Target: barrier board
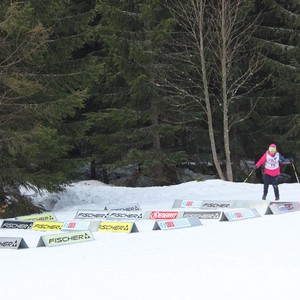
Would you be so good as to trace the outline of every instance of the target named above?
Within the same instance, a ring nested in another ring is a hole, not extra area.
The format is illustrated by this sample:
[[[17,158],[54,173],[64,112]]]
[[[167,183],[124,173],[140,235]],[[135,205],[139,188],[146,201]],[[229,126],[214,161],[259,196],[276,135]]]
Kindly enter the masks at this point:
[[[78,231],[76,232],[72,232],[56,234],[41,236],[38,242],[37,247],[51,247],[79,243],[86,242],[94,240],[94,238],[91,232],[89,231]]]
[[[221,217],[220,220],[221,221],[231,221],[231,222],[235,221],[239,221],[247,219],[261,217],[255,208],[253,209],[247,209],[232,211],[223,212]]]
[[[109,214],[110,213],[106,210],[77,210],[77,212],[75,216],[75,219],[106,219]]]
[[[259,200],[201,200],[197,201],[185,200],[175,200],[172,208],[190,208],[211,209],[217,209],[238,208],[255,208],[266,207],[267,205],[265,201]]]
[[[178,229],[192,227],[197,226],[201,226],[202,224],[198,217],[191,217],[189,218],[184,218],[172,220],[162,221],[164,220],[156,221],[154,225],[153,230],[165,230]]]
[[[107,217],[107,220],[119,220],[117,219],[126,220],[141,220],[145,217],[144,216],[145,213],[141,211],[110,211]]]
[[[182,217],[185,218],[192,217],[196,217],[199,219],[215,220],[219,220],[221,216],[222,212],[220,211],[209,211],[203,210],[205,211],[184,211]]]
[[[183,212],[175,211],[146,211],[144,217],[145,219],[156,220],[168,220],[182,218],[183,214]]]
[[[132,222],[116,222],[110,221],[112,222],[107,221],[103,221],[102,223],[101,221],[98,230],[100,232],[113,232],[128,233],[132,233],[139,232],[137,226]]]
[[[2,222],[1,229],[32,229],[33,223],[35,222],[31,221],[27,221],[11,220],[5,220]]]
[[[32,227],[32,230],[41,231],[60,231],[64,223],[62,222],[53,222],[39,221],[35,221]]]
[[[202,202],[202,201],[185,200],[175,200],[173,204],[172,208],[201,208]]]
[[[0,249],[19,249],[28,248],[28,246],[22,237],[0,237]]]
[[[133,203],[131,204],[119,206],[113,207],[115,206],[105,206],[104,210],[117,211],[137,211],[141,210],[139,203]]]
[[[55,215],[52,213],[45,213],[41,214],[36,214],[25,216],[21,216],[16,218],[17,220],[21,220],[26,221],[24,220],[33,221],[37,220],[50,221],[55,221],[57,220]]]
[[[97,231],[100,223],[100,221],[78,221],[75,220],[71,221],[65,221],[62,226],[61,230],[64,231],[82,231],[87,230],[92,232]]]
[[[271,202],[268,207],[265,213],[265,215],[274,214],[280,214],[292,212],[300,210],[300,203],[298,202]]]

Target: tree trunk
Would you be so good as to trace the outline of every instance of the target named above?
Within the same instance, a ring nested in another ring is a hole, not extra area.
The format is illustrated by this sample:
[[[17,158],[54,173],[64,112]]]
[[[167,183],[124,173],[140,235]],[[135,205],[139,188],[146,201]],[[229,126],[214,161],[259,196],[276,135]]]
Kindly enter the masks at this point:
[[[227,180],[233,181],[233,176],[231,160],[230,149],[229,126],[228,116],[229,114],[228,108],[229,106],[227,94],[228,93],[227,84],[227,73],[228,75],[227,60],[228,56],[227,49],[227,36],[228,32],[226,30],[229,28],[226,24],[226,9],[227,9],[225,1],[228,0],[222,0],[221,7],[221,46],[220,51],[221,51],[220,55],[221,61],[221,75],[222,87],[223,109],[223,130],[224,148],[226,160],[226,172]]]
[[[209,135],[213,160],[215,166],[220,179],[225,180],[225,177],[221,168],[216,149],[216,145],[215,140],[214,133],[213,118],[211,108],[209,92],[207,77],[206,68],[205,50],[204,45],[204,31],[203,24],[204,20],[203,16],[204,10],[204,5],[203,1],[200,1],[200,14],[198,22],[199,28],[199,52],[201,63],[202,80],[203,82],[205,102],[207,118],[208,125]]]
[[[161,158],[161,144],[160,135],[158,131],[159,127],[158,106],[158,104],[156,100],[155,100],[153,96],[151,100],[151,105],[152,115],[151,120],[153,129],[152,133],[153,135],[153,139],[152,143],[153,145],[153,149],[155,153],[155,160],[154,172],[157,184],[160,185],[164,183],[164,179],[163,162]]]
[[[153,170],[155,178],[156,184],[160,185],[164,183],[164,176],[163,163],[161,153],[162,155],[161,142],[161,138],[159,132],[159,106],[158,95],[152,93],[150,96],[151,118],[152,134],[152,142],[154,153],[154,160],[155,158]],[[152,71],[153,69],[153,63],[154,62],[150,61],[148,66],[149,74],[149,78],[151,82],[153,77]],[[151,37],[147,35],[146,45],[148,46],[148,51],[152,50],[153,47],[151,43]],[[151,28],[149,20],[145,20],[144,23],[145,28],[149,34],[151,32]]]

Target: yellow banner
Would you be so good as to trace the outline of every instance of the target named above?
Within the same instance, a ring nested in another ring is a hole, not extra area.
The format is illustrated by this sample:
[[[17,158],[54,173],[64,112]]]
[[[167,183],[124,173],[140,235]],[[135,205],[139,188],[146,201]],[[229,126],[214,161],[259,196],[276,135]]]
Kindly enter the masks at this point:
[[[64,223],[62,222],[51,222],[39,221],[35,221],[33,225],[32,230],[47,231],[54,231],[61,230],[62,227]]]
[[[15,218],[18,220],[26,220],[33,221],[38,220],[51,221],[55,221],[56,219],[55,215],[52,213],[46,213],[42,214],[38,214],[25,216]]]
[[[127,222],[101,222],[99,226],[98,231],[103,232],[115,232],[130,233],[132,229],[133,223]]]

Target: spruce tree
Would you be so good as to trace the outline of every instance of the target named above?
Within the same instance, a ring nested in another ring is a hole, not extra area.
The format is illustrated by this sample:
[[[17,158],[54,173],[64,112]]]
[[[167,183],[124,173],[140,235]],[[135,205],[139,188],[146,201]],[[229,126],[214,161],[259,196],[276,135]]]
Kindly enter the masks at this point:
[[[299,0],[284,1],[276,0],[257,1],[257,9],[262,12],[262,22],[256,36],[256,40],[262,48],[262,54],[266,57],[266,62],[264,72],[272,76],[265,87],[265,92],[263,97],[257,110],[257,117],[253,120],[257,130],[254,130],[253,138],[262,148],[267,146],[268,143],[274,142],[279,144],[280,148],[290,155],[297,152],[300,131],[298,126],[300,109],[298,98],[300,90],[300,36],[299,32],[300,26],[300,4]]]
[[[80,57],[79,50],[88,38],[87,34],[84,30],[94,15],[81,13],[76,1],[26,1],[22,3],[7,1],[1,3],[1,14],[0,93],[1,97],[0,110],[1,169],[0,182],[0,202],[12,204],[13,210],[9,213],[14,215],[19,214],[20,203],[12,200],[27,200],[21,194],[21,187],[39,192],[44,189],[55,191],[63,188],[63,184],[67,182],[75,164],[67,158],[74,147],[74,143],[83,136],[85,126],[71,122],[78,108],[82,107],[87,96],[87,84],[91,79],[88,70],[92,62]],[[27,210],[31,202],[26,201],[23,212]],[[84,21],[79,18],[84,15]]]
[[[170,150],[177,128],[169,125],[163,121],[166,114],[166,108],[163,104],[161,91],[155,80],[154,72],[156,72],[156,57],[159,53],[162,42],[168,29],[166,10],[162,7],[159,1],[137,1],[133,2],[113,1],[99,1],[99,12],[100,18],[98,43],[103,45],[104,77],[100,78],[100,94],[91,99],[91,106],[98,110],[93,113],[88,113],[89,120],[94,124],[90,132],[90,139],[92,153],[101,164],[106,166],[135,164],[137,168],[137,178],[142,175],[150,175],[155,178],[155,184],[163,184],[167,182],[166,171],[171,165],[177,163]],[[136,184],[132,182],[128,184]]]

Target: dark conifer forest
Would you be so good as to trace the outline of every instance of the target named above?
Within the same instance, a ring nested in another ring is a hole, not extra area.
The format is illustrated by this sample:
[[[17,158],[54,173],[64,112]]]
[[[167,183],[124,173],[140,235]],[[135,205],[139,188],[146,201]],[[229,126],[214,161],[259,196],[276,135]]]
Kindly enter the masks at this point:
[[[2,0],[0,6],[0,203],[22,198],[22,189],[57,191],[73,180],[77,180],[78,169],[88,167],[90,179],[107,180],[107,173],[112,169],[134,166],[137,175],[126,185],[135,186],[139,177],[150,177],[154,185],[178,184],[177,171],[187,166],[203,173],[211,173],[222,180],[241,181],[252,171],[251,162],[258,160],[272,142],[277,144],[278,151],[287,158],[292,158],[296,171],[300,161],[299,148],[300,124],[300,0],[136,0],[132,1],[108,0],[28,0],[18,1]],[[286,169],[294,178],[295,171]]]

